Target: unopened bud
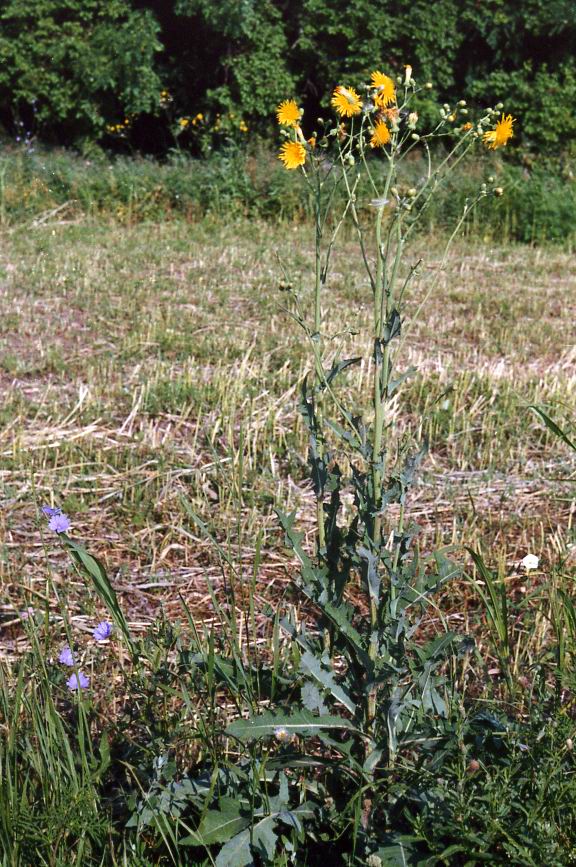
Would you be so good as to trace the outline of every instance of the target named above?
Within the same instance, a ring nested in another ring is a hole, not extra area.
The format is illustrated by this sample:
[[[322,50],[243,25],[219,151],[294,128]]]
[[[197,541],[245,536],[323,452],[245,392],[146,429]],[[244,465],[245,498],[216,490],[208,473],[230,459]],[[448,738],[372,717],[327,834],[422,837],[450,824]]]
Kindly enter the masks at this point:
[[[418,134],[414,133],[411,136],[412,140],[417,141],[421,140],[420,139],[420,137]]]
[[[568,751],[572,751],[574,747],[573,741],[571,738],[567,738],[565,744],[566,744],[566,748]]]
[[[403,80],[401,76],[397,76],[396,81],[398,84],[402,84]]]
[[[430,90],[434,87],[433,86],[432,82],[429,81],[425,83],[425,88],[429,90]]]
[[[493,183],[494,182],[494,178],[493,176],[489,176],[487,179],[488,184],[489,183]]]
[[[414,198],[417,194],[417,189],[415,188],[410,188],[408,191],[408,196],[412,198]]]
[[[396,197],[398,197],[399,193],[398,188],[394,186],[390,190],[391,194],[395,196]]]
[[[467,772],[470,773],[474,773],[480,769],[480,764],[477,759],[472,759],[469,763],[467,767]]]
[[[352,154],[348,154],[346,158],[346,163],[347,161],[348,165],[353,166],[355,163],[355,159],[353,155]]]
[[[450,105],[444,102],[443,107],[446,112],[449,112],[450,110]]]
[[[494,195],[498,197],[500,197],[502,196],[504,191],[503,188],[499,187],[498,187],[494,189]]]
[[[502,102],[498,102],[495,107],[495,109],[499,111],[503,109],[504,108],[504,104]]]
[[[410,65],[406,65],[405,68],[405,75],[404,84],[407,85],[410,83],[412,75],[412,66]]]
[[[461,108],[466,106],[466,100],[461,100],[458,102],[458,106],[461,107]]]
[[[449,120],[447,121],[453,122],[456,120],[456,116],[454,114],[450,114],[447,119]]]
[[[460,110],[462,115],[467,115],[468,113],[468,109],[464,108]]]

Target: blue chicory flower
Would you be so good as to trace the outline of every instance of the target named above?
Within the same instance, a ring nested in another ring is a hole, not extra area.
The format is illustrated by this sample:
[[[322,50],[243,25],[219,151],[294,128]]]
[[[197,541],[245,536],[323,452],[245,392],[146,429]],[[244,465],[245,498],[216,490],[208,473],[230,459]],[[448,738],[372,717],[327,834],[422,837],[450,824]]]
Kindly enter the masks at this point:
[[[62,510],[59,508],[54,508],[47,505],[43,505],[42,508],[42,512],[49,518],[53,517],[62,513]]]
[[[95,640],[99,642],[107,640],[111,636],[113,629],[112,624],[107,621],[103,621],[98,623],[93,632],[93,636]]]
[[[78,675],[74,672],[66,682],[66,684],[69,690],[74,691],[80,689],[84,689],[88,688],[89,684],[89,678],[85,676],[82,672],[78,672]]]
[[[62,649],[58,658],[58,661],[62,664],[68,666],[75,666],[75,661],[70,647],[66,644]]]
[[[57,533],[63,533],[67,532],[71,525],[71,522],[69,518],[66,514],[60,512],[60,513],[53,515],[50,520],[48,525],[49,529]]]

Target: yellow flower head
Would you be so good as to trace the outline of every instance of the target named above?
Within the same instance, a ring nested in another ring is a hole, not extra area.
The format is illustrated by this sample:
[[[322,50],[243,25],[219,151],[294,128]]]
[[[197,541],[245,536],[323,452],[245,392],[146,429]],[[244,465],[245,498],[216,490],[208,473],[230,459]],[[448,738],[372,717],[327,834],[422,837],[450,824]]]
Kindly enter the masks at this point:
[[[505,116],[503,113],[501,118],[496,124],[495,129],[484,133],[483,138],[484,143],[491,149],[496,149],[506,145],[509,139],[513,137],[513,124],[516,120],[510,115]]]
[[[294,141],[290,141],[283,144],[280,150],[279,158],[283,163],[286,169],[292,170],[304,165],[306,160],[306,149],[302,143]]]
[[[360,97],[354,89],[341,86],[335,88],[332,96],[331,103],[339,115],[345,117],[351,117],[360,113],[362,109],[362,105]]]
[[[374,127],[372,136],[370,142],[371,148],[381,147],[388,143],[391,137],[388,127],[384,121],[379,120]]]
[[[374,71],[371,76],[372,87],[376,88],[377,92],[374,98],[377,106],[385,108],[396,100],[396,95],[394,83],[390,77],[378,71]]]
[[[279,125],[290,126],[296,126],[300,120],[300,110],[295,100],[292,99],[281,102],[277,109],[277,117]]]

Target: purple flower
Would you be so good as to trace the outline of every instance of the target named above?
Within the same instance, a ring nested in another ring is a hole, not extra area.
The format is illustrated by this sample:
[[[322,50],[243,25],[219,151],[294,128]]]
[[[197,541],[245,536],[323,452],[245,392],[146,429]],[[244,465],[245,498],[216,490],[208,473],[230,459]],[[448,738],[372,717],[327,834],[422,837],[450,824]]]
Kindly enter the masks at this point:
[[[42,506],[42,511],[47,517],[51,518],[62,513],[62,510],[59,508],[53,508],[47,505]]]
[[[103,621],[98,623],[93,632],[93,636],[95,640],[99,642],[107,640],[111,636],[113,629],[112,624],[107,621]]]
[[[48,525],[49,529],[57,533],[64,533],[71,527],[71,522],[68,516],[63,513],[59,513],[52,516],[50,520]]]
[[[85,676],[82,672],[78,672],[78,675],[74,672],[66,682],[66,684],[69,690],[74,691],[80,689],[84,689],[88,688],[89,684],[89,678]]]
[[[64,645],[57,660],[62,664],[68,666],[75,666],[75,661],[70,648],[69,645]]]

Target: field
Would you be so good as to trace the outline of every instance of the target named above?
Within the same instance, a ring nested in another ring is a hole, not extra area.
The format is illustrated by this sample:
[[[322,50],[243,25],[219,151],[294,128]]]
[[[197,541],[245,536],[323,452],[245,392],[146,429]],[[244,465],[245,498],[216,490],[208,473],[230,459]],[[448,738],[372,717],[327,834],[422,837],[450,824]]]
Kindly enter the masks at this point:
[[[54,644],[46,638],[46,659],[54,658],[59,648],[62,601],[74,630],[88,635],[96,616],[104,615],[85,583],[70,573],[65,552],[46,528],[39,508],[46,503],[62,507],[73,520],[73,535],[104,561],[134,636],[145,635],[151,624],[192,620],[202,629],[217,621],[214,598],[229,602],[232,582],[237,610],[230,608],[243,645],[253,620],[257,641],[266,642],[265,604],[301,604],[290,587],[296,568],[273,509],[296,510],[299,528],[312,528],[315,502],[305,476],[307,434],[297,407],[300,382],[309,368],[309,352],[287,310],[286,282],[309,296],[314,253],[310,226],[205,218],[196,223],[145,223],[129,226],[85,219],[59,221],[57,216],[42,223],[4,229],[0,256],[1,410],[0,469],[2,484],[2,655],[8,671],[31,641],[21,613],[31,607],[53,623]],[[549,432],[529,406],[543,406],[563,426],[568,426],[576,405],[576,262],[562,249],[458,241],[442,268],[440,238],[421,236],[413,252],[425,265],[408,301],[408,320],[426,300],[406,343],[404,365],[417,368],[394,405],[400,430],[429,441],[429,451],[409,500],[409,514],[419,525],[421,551],[443,546],[474,575],[465,545],[478,550],[508,590],[512,677],[522,684],[553,644],[553,622],[544,614],[540,596],[553,585],[571,594],[576,562],[574,460],[569,448]],[[356,337],[369,314],[369,288],[358,270],[354,238],[344,236],[337,250],[326,306],[351,328],[333,340],[346,356],[362,355],[364,360],[347,375],[346,390],[360,396],[368,389],[371,350]],[[479,695],[500,673],[491,624],[468,577],[461,577],[440,598],[443,621],[458,633],[476,636],[469,690]],[[124,703],[123,656],[119,654],[91,673],[97,723],[114,719]],[[540,567],[528,574],[520,564],[528,553],[540,557]],[[440,622],[431,613],[428,628]]]

